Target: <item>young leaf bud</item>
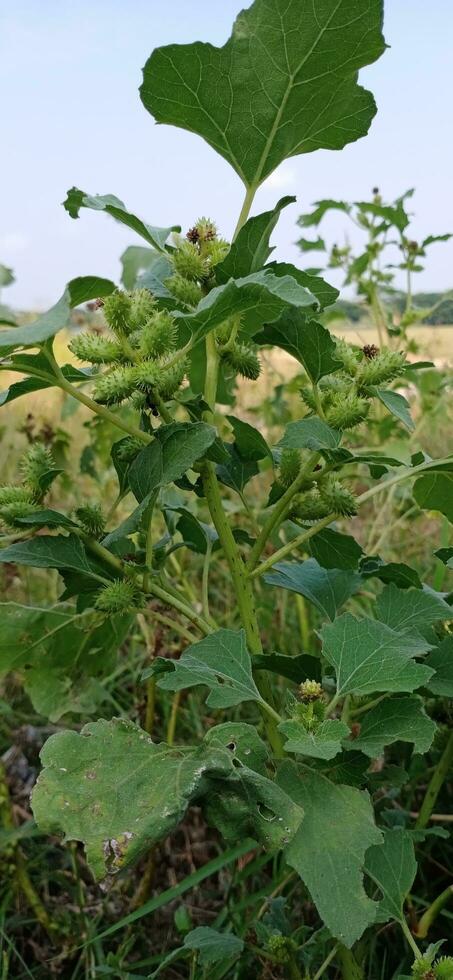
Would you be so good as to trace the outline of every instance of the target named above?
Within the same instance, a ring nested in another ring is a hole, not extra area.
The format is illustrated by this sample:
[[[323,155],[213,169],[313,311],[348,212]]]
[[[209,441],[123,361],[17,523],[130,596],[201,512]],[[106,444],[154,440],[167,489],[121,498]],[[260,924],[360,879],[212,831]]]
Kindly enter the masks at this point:
[[[108,405],[119,404],[132,395],[136,388],[137,383],[136,376],[136,368],[133,366],[121,366],[99,376],[95,381],[94,396],[99,403]]]
[[[105,530],[105,520],[99,503],[93,505],[86,505],[76,509],[76,516],[86,534],[96,539],[102,538]]]
[[[146,321],[141,332],[139,342],[140,351],[144,357],[157,358],[169,353],[174,350],[176,345],[177,327],[175,321],[167,311],[159,311]]]
[[[406,363],[405,355],[400,352],[385,349],[371,359],[367,358],[362,361],[356,376],[357,384],[360,389],[368,387],[387,383],[401,375]]]
[[[133,581],[119,579],[114,581],[100,591],[95,602],[95,607],[105,613],[126,613],[141,608],[143,605],[144,598]]]
[[[229,349],[221,353],[222,360],[235,372],[248,379],[253,380],[257,380],[261,371],[260,361],[254,349],[245,344],[236,342]]]
[[[312,680],[306,680],[299,685],[298,695],[299,699],[302,703],[308,703],[317,701],[323,698],[323,690],[321,685],[319,682]]]
[[[97,364],[121,362],[124,358],[122,346],[117,342],[108,338],[92,333],[84,332],[73,338],[69,344],[69,348],[80,361]]]
[[[132,302],[130,294],[120,290],[116,291],[105,297],[103,309],[106,320],[112,331],[118,335],[126,335],[131,331],[130,318]]]
[[[334,479],[330,479],[320,486],[320,495],[327,508],[327,513],[334,513],[340,516],[355,516],[357,509],[356,499],[352,493],[338,481]]]
[[[279,483],[283,485],[286,488],[290,486],[299,474],[301,465],[301,455],[299,450],[295,449],[284,449],[281,456],[278,477]]]
[[[186,306],[196,307],[202,298],[202,291],[198,284],[190,281],[178,274],[176,274],[165,281],[165,285],[174,297]]]
[[[136,330],[140,329],[155,311],[156,300],[150,291],[145,288],[133,290],[130,297],[131,299],[130,311],[128,321],[131,330]]]
[[[268,950],[279,964],[288,964],[291,960],[297,948],[296,943],[289,937],[279,934],[271,934],[267,940],[266,945]]]
[[[369,404],[366,399],[359,397],[352,389],[348,394],[341,391],[333,393],[328,405],[325,415],[327,423],[334,428],[342,430],[353,428],[364,420],[369,410]]]

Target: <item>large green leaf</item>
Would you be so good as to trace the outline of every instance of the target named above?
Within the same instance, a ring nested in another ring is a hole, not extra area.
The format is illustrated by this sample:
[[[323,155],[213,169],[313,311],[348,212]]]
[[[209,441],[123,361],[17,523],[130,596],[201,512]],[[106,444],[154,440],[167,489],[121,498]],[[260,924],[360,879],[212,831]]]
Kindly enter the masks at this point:
[[[88,557],[83,544],[77,536],[70,534],[66,536],[38,536],[29,540],[16,543],[0,551],[0,563],[14,563],[27,566],[70,570],[82,573],[85,576],[102,581],[101,569]]]
[[[226,284],[215,287],[200,301],[196,310],[192,313],[184,313],[179,311],[175,313],[183,336],[192,337],[192,342],[202,338],[233,315],[241,314],[241,330],[252,335],[265,322],[277,320],[287,305],[305,309],[311,313],[318,308],[317,299],[309,290],[302,286],[291,276],[278,276],[266,268],[236,280],[229,280]]]
[[[227,419],[230,423],[233,429],[236,448],[239,454],[243,459],[251,461],[259,461],[267,457],[272,458],[272,453],[266,441],[260,431],[255,428],[248,423],[231,415],[226,415]]]
[[[299,803],[295,801],[274,781],[243,765],[234,767],[234,776],[226,780],[212,778],[203,808],[207,821],[220,831],[227,841],[251,837],[268,849],[275,850],[281,849],[291,841],[303,821],[303,810]]]
[[[292,799],[305,810],[304,820],[294,838],[285,851],[286,862],[296,870],[308,888],[320,914],[332,934],[349,948],[361,936],[366,927],[375,920],[376,904],[366,895],[363,885],[362,872],[366,850],[381,841],[381,835],[374,823],[373,811],[368,794],[352,787],[331,782],[324,774],[304,768],[300,776],[294,764],[283,763],[278,775],[278,783]]]
[[[379,902],[377,914],[377,922],[387,922],[390,918],[400,922],[404,921],[403,903],[413,884],[417,870],[412,836],[404,829],[385,830],[383,843],[371,847],[366,854],[365,868],[366,872],[378,888],[381,896]]]
[[[198,961],[203,967],[220,962],[224,963],[233,957],[237,957],[242,951],[244,947],[244,941],[230,932],[222,932],[206,926],[201,926],[192,930],[184,937],[184,947],[190,950],[195,950],[198,954]]]
[[[308,320],[299,310],[290,309],[285,311],[278,321],[272,324],[266,325],[260,333],[254,337],[255,342],[265,345],[277,346],[286,351],[298,360],[303,366],[313,382],[318,382],[322,377],[340,369],[341,363],[335,359],[336,346],[328,330],[315,320]]]
[[[284,435],[278,444],[282,448],[309,449],[313,451],[331,450],[337,448],[341,440],[341,433],[333,429],[321,420],[315,417],[304,418],[304,419],[291,422],[287,425]]]
[[[414,751],[422,754],[428,751],[432,743],[436,730],[436,725],[425,712],[420,698],[403,696],[382,701],[362,716],[360,734],[354,740],[354,748],[373,758],[379,756],[387,745],[397,741],[413,742],[414,746]]]
[[[322,627],[323,655],[336,670],[338,695],[344,696],[349,693],[364,694],[375,692],[411,692],[426,683],[432,674],[431,669],[415,662],[413,658],[426,653],[430,646],[422,636],[398,632],[383,623],[366,618],[357,619],[348,612],[339,617],[332,624]]]
[[[301,722],[294,720],[283,721],[278,727],[287,740],[284,746],[284,751],[320,759],[329,760],[333,758],[341,751],[342,741],[349,733],[349,727],[340,720],[328,719],[323,722],[313,731],[308,731]]]
[[[405,427],[412,431],[415,427],[410,410],[410,404],[404,396],[397,392],[390,389],[382,389],[374,388],[373,390],[376,396],[393,416],[403,423]]]
[[[413,588],[407,589],[399,589],[394,583],[390,583],[383,590],[376,603],[375,609],[376,617],[388,626],[395,630],[414,633],[424,632],[435,623],[452,618],[453,610],[443,598],[433,592]]]
[[[160,427],[154,434],[156,438],[137,455],[129,470],[129,484],[138,501],[141,502],[157,489],[182,477],[195,461],[203,457],[207,450],[213,443],[217,435],[215,428],[202,422],[191,422],[178,423],[174,422]]]
[[[180,231],[180,226],[162,228],[149,225],[127,210],[123,202],[113,195],[89,195],[75,187],[67,191],[67,197],[63,204],[70,216],[75,219],[79,217],[80,208],[85,208],[106,212],[119,222],[134,230],[154,248],[162,252],[169,236],[173,231]]]
[[[292,562],[284,562],[276,563],[272,571],[268,572],[264,577],[266,583],[295,592],[302,595],[315,605],[322,615],[333,621],[340,607],[361,587],[362,579],[358,573],[350,570],[326,569],[319,565],[316,559],[312,558],[300,563]]]
[[[273,249],[270,245],[270,237],[278,221],[282,210],[296,201],[296,197],[286,196],[280,200],[273,210],[249,218],[240,231],[228,254],[221,264],[216,267],[216,279],[219,284],[225,283],[230,279],[238,279],[260,270],[267,261]]]
[[[270,760],[267,746],[258,735],[255,727],[246,723],[226,722],[210,729],[205,736],[205,743],[209,746],[220,746],[232,753],[232,757],[241,764],[264,776],[267,774],[267,767]]]
[[[155,745],[149,736],[130,722],[122,719],[114,719],[109,722],[102,720],[85,726],[80,733],[68,731],[51,736],[40,753],[44,769],[33,792],[33,813],[42,832],[64,831],[66,840],[79,840],[85,843],[88,862],[96,878],[118,871],[135,860],[156,842],[164,837],[179,823],[191,801],[200,797],[207,789],[210,775],[228,776],[232,769],[231,754],[219,747],[171,748],[163,743]]]
[[[265,268],[271,271],[277,276],[290,276],[296,280],[300,285],[308,289],[317,299],[321,309],[323,309],[333,304],[339,296],[339,292],[321,277],[311,272],[302,270],[290,263],[276,262],[275,261],[268,264]]]
[[[448,518],[448,520],[453,524],[453,473],[429,473],[418,478],[415,483],[413,489],[413,496],[420,507],[425,510],[429,510],[438,511]]]
[[[179,660],[170,660],[158,657],[144,673],[144,677],[159,676],[158,686],[163,689],[175,691],[203,684],[211,689],[206,704],[213,708],[225,708],[250,700],[263,702],[252,676],[251,658],[246,646],[244,631],[221,629],[185,649]]]
[[[85,276],[72,280],[68,283],[62,296],[52,308],[38,317],[33,323],[21,327],[0,331],[0,349],[22,347],[35,347],[49,339],[66,326],[68,322],[71,308],[92,299],[107,295],[114,291],[116,285],[109,280],[94,276]]]
[[[358,7],[352,0],[326,0],[315,8],[311,0],[256,0],[250,8],[241,12],[234,25],[232,36],[221,49],[208,44],[172,45],[155,50],[145,66],[140,98],[158,122],[179,126],[200,135],[232,165],[247,186],[258,186],[285,158],[320,148],[338,149],[366,134],[375,112],[373,96],[357,84],[357,70],[376,60],[383,52],[381,0],[372,0]]]

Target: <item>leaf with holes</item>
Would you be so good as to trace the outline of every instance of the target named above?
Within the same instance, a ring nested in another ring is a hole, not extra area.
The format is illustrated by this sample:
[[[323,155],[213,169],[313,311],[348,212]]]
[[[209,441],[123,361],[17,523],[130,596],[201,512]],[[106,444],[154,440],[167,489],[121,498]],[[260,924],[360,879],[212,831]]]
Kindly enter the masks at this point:
[[[43,769],[33,793],[33,812],[38,825],[44,833],[64,832],[66,840],[78,840],[84,842],[88,863],[97,879],[116,872],[135,861],[155,843],[163,838],[179,823],[191,801],[199,798],[207,790],[210,776],[227,777],[232,771],[231,754],[219,747],[202,745],[196,748],[171,748],[164,743],[155,744],[147,734],[130,722],[120,719],[87,724],[79,734],[70,730],[53,735],[46,743],[41,753]]]

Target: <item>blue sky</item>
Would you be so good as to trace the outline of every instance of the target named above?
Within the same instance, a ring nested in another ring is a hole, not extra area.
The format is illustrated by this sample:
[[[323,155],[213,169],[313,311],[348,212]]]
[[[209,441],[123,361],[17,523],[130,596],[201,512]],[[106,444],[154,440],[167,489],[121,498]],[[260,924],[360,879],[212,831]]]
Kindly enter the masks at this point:
[[[75,184],[89,193],[114,193],[151,224],[188,226],[202,213],[214,218],[227,238],[234,227],[243,192],[239,179],[210,147],[194,135],[170,127],[156,126],[138,98],[141,68],[154,46],[198,39],[223,44],[235,16],[245,3],[240,0],[45,0],[4,0],[0,15],[0,72],[2,144],[2,177],[0,185],[0,262],[14,266],[18,282],[4,293],[4,300],[19,307],[45,308],[56,300],[68,278],[91,273],[119,279],[119,256],[127,245],[141,242],[105,215],[86,211],[78,221],[71,220],[61,206],[67,188]],[[319,197],[362,199],[376,183],[389,199],[414,185],[415,237],[453,230],[453,185],[452,68],[453,2],[444,0],[387,0],[385,34],[390,48],[380,61],[361,72],[361,81],[374,92],[379,110],[369,135],[340,153],[321,151],[289,160],[260,190],[254,211],[269,209],[282,194],[295,193],[299,203],[286,211],[275,235],[279,258],[298,261],[296,217]],[[445,289],[453,286],[453,242],[433,247],[425,271],[419,278],[419,289]],[[324,229],[331,240],[342,241],[346,227],[343,217],[330,218]]]

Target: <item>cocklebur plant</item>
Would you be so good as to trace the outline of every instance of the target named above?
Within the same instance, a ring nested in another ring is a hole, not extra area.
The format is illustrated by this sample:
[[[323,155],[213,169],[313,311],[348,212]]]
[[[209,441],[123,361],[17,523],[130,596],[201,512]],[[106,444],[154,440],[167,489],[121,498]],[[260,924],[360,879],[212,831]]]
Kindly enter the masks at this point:
[[[207,688],[204,736],[195,744],[174,746],[174,723],[166,743],[154,741],[152,712],[145,731],[124,717],[98,720],[52,735],[41,752],[43,768],[32,796],[38,828],[82,842],[96,880],[123,872],[179,825],[193,802],[227,841],[241,839],[268,852],[301,879],[331,940],[321,975],[334,960],[346,977],[361,975],[362,965],[351,950],[367,929],[379,933],[383,922],[397,923],[417,960],[421,954],[406,920],[404,904],[417,872],[415,853],[446,777],[453,752],[444,700],[452,694],[451,608],[447,595],[425,586],[414,569],[366,553],[345,527],[366,510],[369,500],[409,484],[418,508],[437,511],[451,521],[452,454],[435,461],[419,450],[406,462],[369,446],[368,428],[377,410],[389,412],[399,429],[413,427],[409,403],[400,391],[411,368],[400,350],[357,348],[334,339],[319,318],[339,295],[325,280],[288,263],[270,261],[270,238],[281,211],[295,200],[285,197],[270,211],[249,217],[258,188],[286,157],[323,148],[336,150],[366,134],[376,109],[372,95],[357,83],[357,72],[384,51],[381,1],[328,0],[318,7],[298,0],[257,0],[237,18],[230,41],[220,50],[201,43],[157,49],[145,66],[141,98],[154,119],[197,132],[233,166],[245,184],[245,196],[231,244],[222,239],[212,219],[202,218],[184,236],[178,226],[158,228],[142,221],[112,195],[92,197],[72,187],[64,206],[73,219],[84,207],[105,212],[138,233],[150,248],[141,250],[137,276],[131,254],[124,261],[124,289],[96,276],[71,280],[58,304],[31,325],[1,332],[2,367],[28,376],[11,387],[4,402],[42,387],[57,387],[119,433],[110,454],[118,480],[118,498],[110,509],[84,500],[72,515],[33,507],[14,517],[17,538],[0,552],[0,562],[58,570],[65,584],[60,606],[42,610],[2,606],[9,639],[2,650],[2,671],[21,670],[35,709],[55,719],[98,715],[99,678],[138,620],[163,624],[183,640],[179,658],[144,654],[142,679],[154,699],[172,692],[176,712],[181,692]],[[258,384],[261,348],[287,350],[303,372],[298,412],[274,446],[245,419],[218,409],[234,405],[237,377]],[[401,827],[388,824],[374,776],[394,743],[404,741],[422,756],[437,738],[427,792],[415,786],[419,809],[415,834],[410,813]],[[269,649],[260,619],[262,601],[270,587],[304,598],[317,611],[319,630],[309,649],[291,656]],[[100,329],[75,335],[70,346],[80,365],[58,365],[51,342],[66,323],[70,308],[96,296]],[[294,939],[268,938],[262,952],[297,977],[309,966]],[[225,570],[233,598],[226,608],[210,588],[217,568]],[[193,581],[183,581],[174,550],[193,551]],[[25,628],[34,638],[31,647],[11,656]],[[257,480],[256,507],[244,495],[250,479]],[[15,504],[35,472],[28,462]],[[53,669],[52,706],[45,696],[47,670]],[[440,558],[451,564],[450,548]],[[4,509],[12,503],[5,488]]]
[[[298,224],[303,229],[318,228],[325,215],[332,211],[344,213],[351,222],[362,231],[365,239],[363,249],[358,255],[347,240],[342,247],[335,243],[330,247],[320,235],[315,239],[300,237],[298,244],[304,254],[315,252],[317,256],[326,253],[325,269],[341,269],[345,274],[344,284],[353,287],[377,331],[380,344],[389,343],[393,337],[415,350],[414,341],[407,338],[408,328],[428,319],[452,296],[450,292],[440,297],[429,307],[421,304],[414,295],[414,276],[424,271],[423,262],[431,245],[451,239],[452,234],[429,235],[421,241],[416,241],[411,235],[410,223],[412,216],[407,207],[414,193],[412,188],[392,202],[384,201],[378,187],[374,187],[370,201],[350,202],[327,199],[316,202],[312,211],[301,215]],[[403,272],[405,279],[405,291],[401,291],[395,284],[396,272]]]

